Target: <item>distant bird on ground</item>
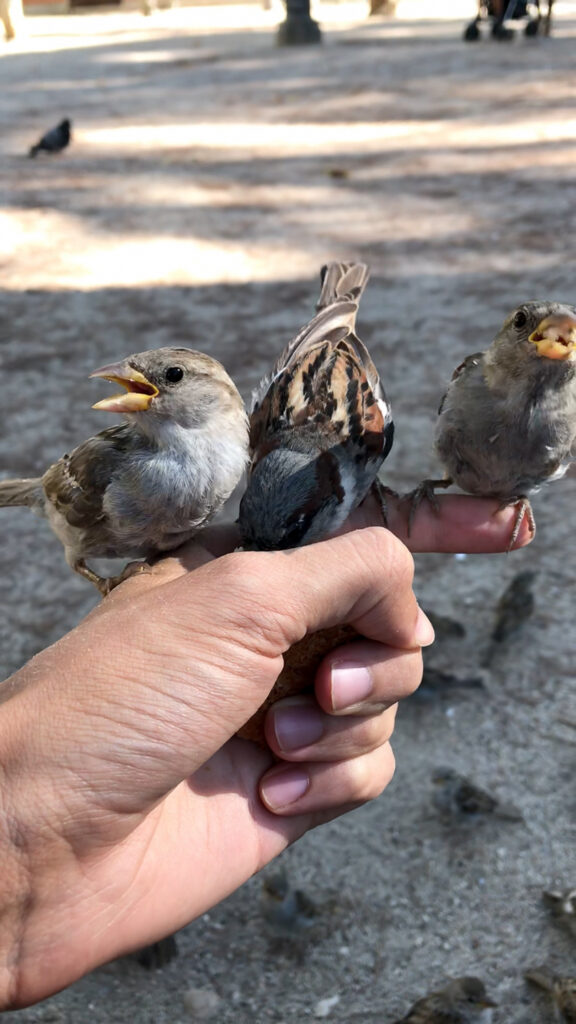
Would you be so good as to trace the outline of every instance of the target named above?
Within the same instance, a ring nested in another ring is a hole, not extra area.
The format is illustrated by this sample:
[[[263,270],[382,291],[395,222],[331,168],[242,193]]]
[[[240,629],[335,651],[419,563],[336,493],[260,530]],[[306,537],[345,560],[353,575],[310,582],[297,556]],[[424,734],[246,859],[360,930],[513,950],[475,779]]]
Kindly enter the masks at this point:
[[[497,1004],[487,996],[484,983],[476,977],[461,977],[452,980],[444,987],[433,992],[416,1002],[405,1017],[394,1024],[492,1024],[492,1010]]]
[[[435,787],[434,804],[443,816],[452,820],[477,818],[487,816],[513,821],[524,821],[521,813],[514,805],[503,803],[493,796],[450,767],[443,767],[433,770],[432,781]]]
[[[0,506],[27,506],[44,516],[63,544],[68,564],[104,594],[143,565],[129,566],[120,576],[104,579],[85,563],[88,558],[150,558],[175,548],[194,536],[226,501],[241,478],[247,459],[247,419],[242,399],[222,365],[208,355],[186,348],[165,348],[141,352],[96,371],[91,375],[120,384],[126,392],[95,403],[95,409],[123,414],[127,422],[104,430],[58,460],[39,478],[0,481]]]
[[[358,305],[368,278],[368,268],[363,263],[332,263],[321,270],[322,287],[316,315],[298,334],[281,355],[269,376],[265,377],[256,392],[250,422],[251,461],[247,489],[241,501],[239,522],[244,548],[274,550],[305,545],[321,539],[339,528],[372,488],[379,490],[376,476],[393,443],[393,425],[391,411],[369,352],[354,332]]]
[[[499,599],[496,609],[495,623],[488,648],[482,660],[482,664],[486,666],[490,664],[498,648],[506,644],[520,629],[523,624],[532,616],[535,606],[535,600],[532,588],[538,574],[534,571],[528,570],[516,574]]]
[[[69,145],[71,138],[71,121],[68,119],[64,119],[56,126],[45,133],[37,143],[30,148],[28,156],[34,158],[40,151],[52,154],[60,152]]]
[[[525,972],[525,979],[549,993],[553,1000],[558,1021],[567,1024],[576,1024],[576,977],[558,975],[544,967],[539,967]]]
[[[176,939],[174,935],[170,935],[162,939],[143,948],[132,955],[135,960],[143,967],[147,970],[159,970],[166,966],[174,959],[178,957],[179,953]]]
[[[524,304],[511,313],[488,349],[469,356],[457,368],[440,406],[435,440],[436,450],[446,472],[445,480],[425,481],[412,493],[412,517],[420,501],[426,497],[435,504],[434,489],[455,484],[470,494],[496,498],[502,507],[514,504],[518,510],[509,547],[515,543],[525,514],[534,530],[534,516],[527,496],[544,483],[563,476],[571,459],[576,438],[576,307],[555,302],[533,301]]]
[[[550,909],[556,920],[568,929],[575,938],[576,936],[576,888],[560,891],[544,891],[542,895],[545,903]]]
[[[270,938],[292,940],[318,923],[318,910],[313,901],[301,890],[293,888],[284,869],[279,869],[273,873],[265,876],[262,881],[261,894],[261,910]]]

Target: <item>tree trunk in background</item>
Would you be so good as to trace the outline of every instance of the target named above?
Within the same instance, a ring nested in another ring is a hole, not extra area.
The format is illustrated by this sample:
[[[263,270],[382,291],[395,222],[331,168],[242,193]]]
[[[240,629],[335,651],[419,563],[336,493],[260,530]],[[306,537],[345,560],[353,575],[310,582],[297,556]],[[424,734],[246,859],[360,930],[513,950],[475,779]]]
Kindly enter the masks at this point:
[[[293,45],[316,44],[321,42],[321,33],[319,25],[310,17],[310,0],[285,0],[286,8],[286,19],[278,28],[277,41],[279,45]]]

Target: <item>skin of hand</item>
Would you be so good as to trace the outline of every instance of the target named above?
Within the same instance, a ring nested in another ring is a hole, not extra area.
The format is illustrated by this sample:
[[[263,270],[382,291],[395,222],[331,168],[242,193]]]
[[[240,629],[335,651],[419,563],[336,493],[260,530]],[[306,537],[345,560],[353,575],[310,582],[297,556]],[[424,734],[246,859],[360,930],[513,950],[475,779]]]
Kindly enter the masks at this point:
[[[188,923],[225,897],[307,831],[377,796],[389,783],[395,766],[390,744],[397,701],[414,691],[421,678],[421,646],[432,641],[432,630],[412,595],[412,560],[407,549],[407,509],[397,504],[389,512],[392,531],[368,526],[380,519],[376,502],[355,512],[353,531],[307,548],[281,552],[230,552],[238,541],[234,531],[204,531],[201,546],[193,542],[146,574],[126,581],[72,632],[33,659],[5,683],[0,698],[0,813],[5,826],[0,835],[0,1009],[19,1008],[43,999],[101,963],[156,940]],[[282,653],[305,633],[348,621],[367,639],[335,650],[323,660],[315,680],[315,697],[290,698],[270,708],[266,723],[269,752],[234,735],[264,700],[282,667]],[[443,517],[421,514],[409,540],[412,550],[499,551],[506,547],[513,513],[485,500],[455,496],[442,499]],[[363,687],[366,715],[346,716],[346,704],[358,704]],[[529,542],[528,527],[522,529],[516,546]]]

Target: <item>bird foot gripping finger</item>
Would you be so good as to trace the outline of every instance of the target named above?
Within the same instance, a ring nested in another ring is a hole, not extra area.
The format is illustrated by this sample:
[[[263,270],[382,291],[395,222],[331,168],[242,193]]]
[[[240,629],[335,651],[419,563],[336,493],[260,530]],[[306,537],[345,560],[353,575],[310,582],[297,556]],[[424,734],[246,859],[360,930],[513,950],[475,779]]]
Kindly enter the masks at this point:
[[[377,479],[373,482],[371,490],[378,503],[382,517],[384,526],[388,528],[388,498],[399,499],[399,494],[392,489],[383,484]]]
[[[498,508],[497,512],[512,505],[516,508],[516,513],[511,538],[507,548],[508,552],[514,548],[524,519],[526,517],[532,536],[534,536],[536,529],[535,517],[529,500],[526,497],[522,496],[512,501],[503,502]]]
[[[76,572],[95,586],[98,590],[102,597],[106,597],[111,591],[121,583],[130,578],[141,573],[149,572],[151,568],[147,562],[134,561],[125,566],[121,573],[112,577],[103,577],[87,566],[85,561],[82,559],[75,562],[73,567]]]
[[[428,501],[436,515],[440,515],[440,505],[437,496],[435,492],[437,488],[445,489],[451,486],[453,482],[451,478],[445,478],[441,479],[425,479],[413,490],[402,496],[402,500],[409,502],[410,506],[407,532],[410,537],[417,510],[424,501]]]
[[[120,574],[102,580],[103,586],[98,588],[103,597],[107,596],[110,592],[122,583],[135,576],[151,572],[152,568],[147,562],[135,561],[127,564]]]

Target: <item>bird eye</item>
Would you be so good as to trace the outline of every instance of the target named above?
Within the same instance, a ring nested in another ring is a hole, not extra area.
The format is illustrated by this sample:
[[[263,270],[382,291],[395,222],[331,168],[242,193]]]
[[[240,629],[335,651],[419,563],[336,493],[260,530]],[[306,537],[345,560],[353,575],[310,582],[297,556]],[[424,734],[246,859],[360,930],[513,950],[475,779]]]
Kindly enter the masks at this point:
[[[178,366],[173,366],[168,368],[165,372],[165,379],[167,383],[173,384],[181,381],[184,375],[184,372],[182,368]]]
[[[527,322],[527,313],[523,310],[518,310],[515,315],[513,320],[513,324],[516,329],[521,329],[525,327]]]

